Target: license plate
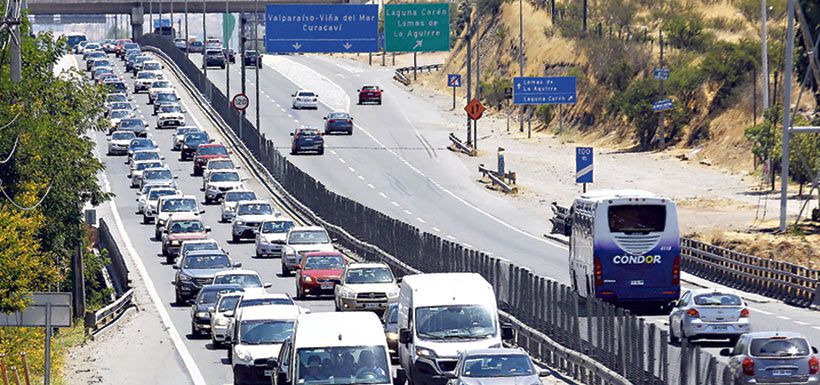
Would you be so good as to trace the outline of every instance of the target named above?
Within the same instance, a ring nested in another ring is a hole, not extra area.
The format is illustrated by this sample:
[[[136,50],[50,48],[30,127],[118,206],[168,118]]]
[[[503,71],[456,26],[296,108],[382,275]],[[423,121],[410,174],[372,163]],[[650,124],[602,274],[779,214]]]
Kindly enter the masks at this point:
[[[374,303],[367,303],[366,305],[365,303],[365,308],[379,308],[380,306],[380,304]]]
[[[792,371],[790,370],[783,369],[779,370],[773,370],[773,375],[776,376],[790,376],[792,375]]]
[[[273,371],[271,370],[265,370],[264,372],[264,376],[270,377],[271,375],[272,377],[272,373]]]
[[[644,285],[644,281],[642,280],[633,280],[629,283],[633,286],[642,286]]]
[[[728,326],[724,325],[716,325],[712,326],[712,329],[715,330],[723,331],[728,330]]]
[[[334,284],[332,283],[322,283],[321,285],[321,289],[326,290],[332,289],[334,288]]]

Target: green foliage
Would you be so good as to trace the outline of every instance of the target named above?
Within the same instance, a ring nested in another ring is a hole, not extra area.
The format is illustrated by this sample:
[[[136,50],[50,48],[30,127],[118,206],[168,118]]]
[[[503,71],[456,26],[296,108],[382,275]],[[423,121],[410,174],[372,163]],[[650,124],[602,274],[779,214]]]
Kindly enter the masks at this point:
[[[735,5],[743,16],[750,22],[759,26],[761,17],[760,8],[761,4],[761,0],[736,0]],[[785,15],[787,8],[787,4],[786,0],[766,0],[766,6],[771,9],[767,11],[767,16],[769,20],[777,20],[781,18]],[[814,0],[804,0],[803,3],[809,3]]]
[[[507,78],[494,78],[488,82],[481,82],[481,88],[482,90],[481,95],[485,104],[488,106],[498,106],[505,100],[505,96],[504,92],[505,88],[512,87],[512,81]]]
[[[553,118],[554,114],[554,110],[552,105],[540,105],[535,109],[534,113],[537,120],[544,125],[549,124]]]
[[[716,107],[727,107],[732,90],[757,67],[757,54],[760,45],[749,40],[744,40],[738,43],[717,42],[712,49],[705,53],[704,58],[700,65],[700,69],[707,80],[715,82],[719,85],[713,103]]]
[[[779,132],[776,128],[778,121],[782,115],[782,106],[778,104],[768,109],[764,112],[764,119],[760,124],[747,128],[744,134],[746,138],[752,145],[752,152],[756,159],[761,162],[770,157],[779,157],[780,151],[780,140],[781,136]]]
[[[810,31],[814,31],[814,38],[817,39],[817,31],[820,30],[820,3],[816,0],[801,0],[800,4],[803,8],[807,23]],[[797,53],[796,58],[796,72],[798,76],[798,81],[803,81],[807,73],[806,70],[809,64],[809,58],[808,51],[803,44],[796,44]],[[809,71],[808,87],[814,92],[814,97],[817,104],[820,105],[820,79],[815,79]],[[798,28],[797,30],[798,34],[795,41],[803,43],[803,30]]]
[[[710,46],[711,41],[713,40],[712,36],[704,31],[704,24],[701,15],[694,13],[675,13],[668,16],[664,23],[663,29],[666,35],[665,39],[670,46],[680,49],[685,49],[699,51],[703,51]]]
[[[633,81],[624,92],[615,94],[608,102],[607,110],[611,114],[623,113],[626,117],[630,124],[634,125],[636,138],[638,141],[640,150],[650,148],[655,135],[658,122],[657,114],[652,110],[652,102],[658,99],[658,83],[654,79],[648,78],[642,78]]]
[[[108,251],[103,248],[98,255],[91,250],[85,249],[83,256],[83,265],[84,271],[92,273],[86,276],[85,283],[85,290],[87,306],[87,311],[96,311],[108,304],[112,293],[113,289],[107,288],[100,274],[111,262],[108,256]]]
[[[476,4],[479,11],[481,15],[486,15],[490,14],[495,15],[499,11],[500,7],[504,0],[476,0]]]
[[[705,73],[698,66],[685,66],[681,68],[677,68],[670,72],[670,76],[668,80],[665,84],[668,91],[679,99],[684,106],[688,105],[694,101],[698,95],[701,87],[705,79]]]

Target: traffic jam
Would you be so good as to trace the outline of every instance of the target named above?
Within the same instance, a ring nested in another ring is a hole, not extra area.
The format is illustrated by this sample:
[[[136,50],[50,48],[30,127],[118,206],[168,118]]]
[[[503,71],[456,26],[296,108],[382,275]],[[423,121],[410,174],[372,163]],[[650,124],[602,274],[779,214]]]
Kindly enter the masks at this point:
[[[537,366],[522,348],[504,348],[513,338],[513,328],[500,322],[493,288],[479,273],[422,274],[397,277],[385,263],[361,262],[339,251],[327,230],[288,216],[243,174],[241,161],[210,127],[201,127],[185,107],[180,92],[161,61],[129,40],[113,40],[100,43],[86,42],[74,52],[83,60],[90,79],[108,91],[105,101],[110,126],[106,136],[104,161],[109,164],[125,163],[128,179],[109,181],[135,192],[137,222],[154,237],[137,240],[151,246],[161,258],[154,262],[139,256],[146,261],[173,270],[173,298],[167,298],[170,307],[190,307],[190,340],[209,340],[207,350],[223,350],[235,384],[447,384],[494,381],[536,384],[551,373]],[[334,112],[325,117],[325,130],[301,126],[292,133],[291,154],[325,151],[321,136],[333,132],[353,134],[352,116],[345,112]],[[293,94],[293,108],[315,108],[318,94],[303,90]],[[359,103],[381,104],[381,90],[373,85],[361,88]],[[321,311],[309,309],[318,298],[332,303],[332,308]],[[275,291],[274,287],[293,287],[295,295]],[[273,286],[262,278],[278,270]],[[155,117],[156,124],[148,124],[145,114]],[[190,175],[179,174],[180,166],[190,170]],[[247,265],[263,266],[261,270],[248,269]],[[130,74],[132,84],[126,84],[125,74]],[[229,227],[230,234],[218,232]],[[188,177],[202,179],[190,183]]]

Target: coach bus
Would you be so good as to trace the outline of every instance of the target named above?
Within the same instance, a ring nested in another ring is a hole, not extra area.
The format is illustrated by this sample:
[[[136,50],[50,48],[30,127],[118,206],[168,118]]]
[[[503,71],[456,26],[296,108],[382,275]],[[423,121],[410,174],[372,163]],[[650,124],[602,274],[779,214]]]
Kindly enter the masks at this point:
[[[679,298],[680,288],[680,239],[676,206],[671,200],[644,191],[632,190],[604,190],[586,193],[577,198],[570,209],[571,224],[569,250],[569,270],[572,287],[582,296],[591,296],[615,303],[624,304],[628,303],[666,307],[670,302]]]

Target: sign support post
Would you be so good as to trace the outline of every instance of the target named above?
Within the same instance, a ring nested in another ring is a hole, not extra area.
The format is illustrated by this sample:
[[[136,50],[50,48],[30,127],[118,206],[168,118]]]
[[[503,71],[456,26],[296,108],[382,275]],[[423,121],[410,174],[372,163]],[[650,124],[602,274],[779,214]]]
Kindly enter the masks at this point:
[[[461,75],[459,74],[448,74],[447,83],[447,85],[453,89],[453,111],[456,107],[456,88],[461,87],[462,85],[461,79]]]
[[[583,194],[587,191],[586,185],[593,182],[593,172],[594,168],[593,157],[593,147],[576,147],[576,171],[575,175],[576,179],[576,183],[582,183]]]
[[[50,385],[51,352],[52,326],[51,317],[51,303],[47,301],[46,305],[45,320],[45,347],[44,380],[44,385]]]

